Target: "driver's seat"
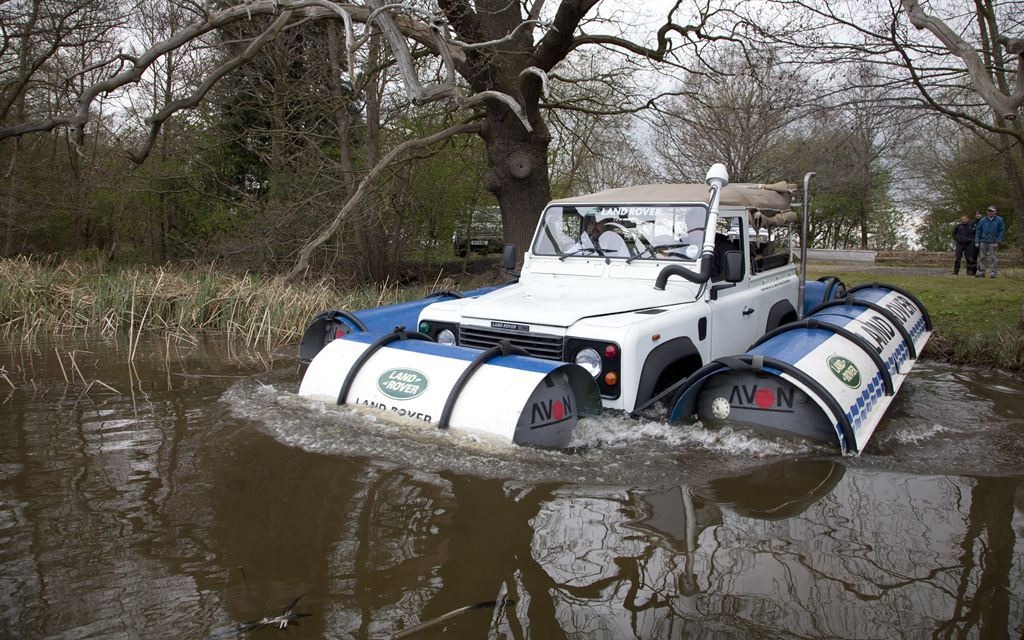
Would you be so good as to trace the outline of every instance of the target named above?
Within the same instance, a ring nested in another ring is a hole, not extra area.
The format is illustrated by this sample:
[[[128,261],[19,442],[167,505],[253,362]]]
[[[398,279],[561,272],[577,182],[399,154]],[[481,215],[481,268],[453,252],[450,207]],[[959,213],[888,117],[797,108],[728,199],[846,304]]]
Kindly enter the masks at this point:
[[[612,230],[606,230],[599,235],[597,243],[602,251],[606,252],[610,257],[629,257],[630,253],[628,246],[624,238],[616,232]]]

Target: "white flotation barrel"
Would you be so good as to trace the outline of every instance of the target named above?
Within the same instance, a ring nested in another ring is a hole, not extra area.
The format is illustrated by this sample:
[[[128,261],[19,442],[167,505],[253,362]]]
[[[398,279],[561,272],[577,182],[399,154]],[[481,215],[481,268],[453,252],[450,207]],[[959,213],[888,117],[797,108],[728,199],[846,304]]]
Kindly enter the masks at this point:
[[[843,453],[856,454],[863,450],[930,336],[932,328],[926,309],[913,295],[897,287],[878,283],[850,288],[844,298],[821,303],[804,319],[784,325],[764,336],[744,354],[714,360],[681,383],[670,404],[669,422],[675,422],[696,414],[702,419],[718,419],[812,439],[836,441]]]
[[[352,332],[328,342],[310,362],[299,389],[299,395],[316,397],[339,404],[363,405],[395,413],[399,416],[419,420],[442,429],[450,428],[494,435],[517,444],[556,448],[568,447],[579,417],[601,413],[600,389],[592,377],[579,365],[533,358],[506,344],[483,351],[432,342],[428,336],[398,328],[390,332]]]

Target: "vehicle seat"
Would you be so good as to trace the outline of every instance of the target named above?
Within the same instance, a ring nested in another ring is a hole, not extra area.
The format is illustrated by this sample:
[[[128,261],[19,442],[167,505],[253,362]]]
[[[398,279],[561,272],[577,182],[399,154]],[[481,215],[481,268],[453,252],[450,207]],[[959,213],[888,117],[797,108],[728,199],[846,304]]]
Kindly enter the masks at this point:
[[[628,246],[624,238],[616,232],[611,230],[605,230],[598,238],[597,242],[601,249],[611,257],[629,257],[630,253]]]
[[[723,267],[724,256],[725,252],[738,249],[739,242],[732,240],[727,236],[720,233],[716,233],[715,238],[714,252],[711,273],[711,278],[712,282],[719,282],[724,278]]]
[[[570,251],[575,243],[572,238],[557,230],[552,233],[542,232],[539,237],[537,244],[537,251],[542,255]]]

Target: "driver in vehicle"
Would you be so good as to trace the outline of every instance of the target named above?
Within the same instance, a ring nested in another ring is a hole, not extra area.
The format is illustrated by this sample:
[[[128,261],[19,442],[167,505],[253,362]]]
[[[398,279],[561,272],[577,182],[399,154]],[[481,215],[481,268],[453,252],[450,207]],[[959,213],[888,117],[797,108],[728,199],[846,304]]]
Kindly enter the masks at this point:
[[[580,238],[583,248],[595,247],[614,256],[623,257],[629,255],[628,247],[625,240],[614,228],[613,224],[614,218],[610,216],[599,218],[587,215],[586,220],[586,231]]]
[[[561,259],[598,256],[605,259],[623,259],[628,264],[638,260],[671,260],[694,261],[698,258],[704,235],[704,218],[707,214],[706,208],[699,206],[656,205],[640,206],[551,207],[545,212],[534,250],[537,256],[555,255]]]

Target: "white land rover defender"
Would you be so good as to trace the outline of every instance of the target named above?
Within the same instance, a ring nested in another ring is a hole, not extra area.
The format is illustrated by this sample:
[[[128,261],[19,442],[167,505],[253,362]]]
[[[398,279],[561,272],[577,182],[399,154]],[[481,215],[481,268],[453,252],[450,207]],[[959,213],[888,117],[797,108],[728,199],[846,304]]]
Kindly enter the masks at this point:
[[[502,285],[463,293],[439,292],[421,300],[353,312],[330,310],[316,316],[303,334],[299,359],[309,363],[298,393],[344,404],[362,405],[434,426],[494,435],[517,444],[550,447],[569,447],[579,418],[610,409],[639,413],[663,403],[670,424],[695,416],[724,419],[802,438],[836,442],[843,453],[858,454],[869,440],[932,333],[926,308],[909,291],[875,282],[849,288],[831,277],[808,284],[792,263],[790,223],[797,217],[790,209],[791,184],[729,184],[724,166],[714,165],[704,185],[651,185],[616,189],[550,203],[544,211],[517,280]],[[801,246],[806,247],[807,216],[802,219]],[[804,210],[807,206],[808,174],[804,180]],[[506,264],[515,265],[514,252],[506,252]]]
[[[476,298],[463,298],[432,304],[421,311],[419,329],[441,343],[484,349],[505,340],[535,357],[577,363],[597,380],[604,408],[633,411],[669,385],[684,378],[717,357],[742,353],[761,336],[785,323],[797,319],[798,279],[788,242],[778,241],[779,231],[796,218],[789,206],[793,184],[730,184],[726,186],[709,178],[713,194],[710,202],[707,184],[663,184],[620,188],[551,202],[543,213],[531,246],[525,255],[518,282]]]

